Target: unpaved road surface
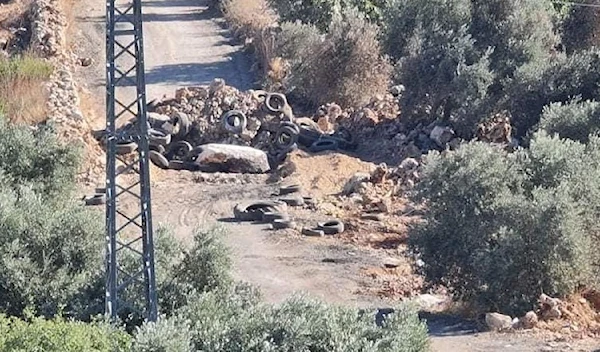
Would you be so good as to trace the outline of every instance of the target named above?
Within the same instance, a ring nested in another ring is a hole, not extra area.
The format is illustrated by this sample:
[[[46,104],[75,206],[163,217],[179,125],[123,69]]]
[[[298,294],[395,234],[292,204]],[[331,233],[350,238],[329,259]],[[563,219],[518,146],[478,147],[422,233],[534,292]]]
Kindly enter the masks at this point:
[[[358,295],[356,291],[365,279],[359,274],[361,267],[378,265],[380,258],[376,252],[347,247],[332,239],[309,239],[287,231],[266,231],[264,225],[231,222],[232,206],[239,200],[269,197],[274,187],[266,185],[263,179],[251,177],[242,182],[222,183],[197,182],[195,176],[185,172],[167,171],[153,185],[153,213],[156,225],[163,223],[173,227],[177,237],[188,241],[196,225],[219,222],[230,230],[225,241],[233,252],[235,272],[237,278],[260,286],[269,302],[280,302],[294,292],[305,291],[329,302],[364,307],[389,307],[393,303]],[[254,78],[249,72],[251,62],[232,41],[216,12],[208,10],[206,0],[144,0],[144,32],[147,92],[150,99],[164,95],[173,95],[176,88],[187,85],[208,84],[213,78],[222,77],[229,84],[241,89],[251,88]],[[94,128],[104,128],[104,106],[105,49],[104,18],[105,4],[104,0],[83,0],[74,3],[75,20],[70,29],[70,44],[80,57],[90,57],[95,60],[90,67],[78,68],[76,78],[82,88],[82,107]],[[463,322],[428,316],[434,351],[591,351],[600,346],[593,342],[547,342],[543,338],[511,334],[497,335],[473,332],[473,327]]]

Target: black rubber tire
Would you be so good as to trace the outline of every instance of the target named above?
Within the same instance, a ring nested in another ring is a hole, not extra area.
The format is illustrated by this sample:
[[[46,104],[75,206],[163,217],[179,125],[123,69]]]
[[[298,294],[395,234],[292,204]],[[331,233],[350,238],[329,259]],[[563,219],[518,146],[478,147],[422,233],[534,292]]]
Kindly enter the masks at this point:
[[[285,195],[299,192],[303,189],[302,188],[301,186],[297,184],[295,184],[291,185],[281,186],[279,190],[279,195]]]
[[[301,197],[290,197],[288,198],[280,198],[279,200],[285,203],[290,206],[300,206],[304,205],[304,199]]]
[[[302,234],[306,236],[316,237],[320,237],[324,236],[324,232],[322,230],[306,228],[303,228],[301,231]]]
[[[137,143],[133,142],[124,142],[120,143],[116,143],[116,154],[121,155],[123,155],[131,153],[137,149]]]
[[[292,228],[296,226],[296,224],[294,221],[287,219],[276,219],[271,223],[273,228],[273,229],[277,230],[282,229]]]
[[[156,145],[150,144],[149,146],[149,150],[159,152],[157,153],[164,154],[165,152],[165,147],[162,145]]]
[[[289,126],[282,126],[277,132],[275,136],[274,143],[275,147],[280,150],[285,150],[285,151],[289,150],[297,143],[298,139],[298,134],[294,128]]]
[[[305,196],[307,197],[303,197],[304,203],[308,205],[312,205],[316,204],[315,198],[311,197]]]
[[[267,222],[272,222],[275,220],[289,220],[290,218],[289,214],[280,212],[264,212],[262,215],[262,221]]]
[[[168,169],[169,167],[169,162],[164,155],[161,154],[156,151],[150,151],[148,155],[149,159],[157,166],[160,168],[164,169]]]
[[[173,124],[179,127],[176,134],[175,135],[176,138],[180,139],[184,139],[190,131],[191,127],[191,122],[187,114],[179,112],[178,112],[174,118],[173,119]]]
[[[238,110],[231,110],[222,115],[222,123],[224,128],[230,133],[238,135],[242,133],[246,129],[247,123],[247,119],[245,115],[242,111]],[[236,125],[236,120],[238,122]]]
[[[89,206],[102,205],[106,203],[106,195],[104,194],[96,194],[93,196],[85,199],[85,205]]]
[[[263,214],[267,212],[280,212],[282,213],[287,212],[287,206],[285,203],[273,201],[260,201],[256,202],[244,203],[237,204],[234,208],[234,217],[239,220],[244,221],[262,221]]]
[[[334,219],[329,221],[321,223],[318,223],[317,229],[322,230],[325,234],[329,235],[333,235],[341,233],[345,231],[344,224],[340,220]]]
[[[268,93],[265,99],[265,106],[267,110],[273,113],[278,113],[283,111],[286,105],[288,105],[285,95],[278,93]]]
[[[309,151],[312,153],[316,153],[328,150],[334,150],[338,149],[338,142],[333,139],[323,138],[321,139],[316,141],[309,147]]]
[[[179,160],[170,160],[168,163],[168,169],[175,170],[182,170],[186,169],[186,166],[184,162]]]
[[[159,102],[157,98],[153,99],[147,103],[147,112],[153,112],[155,111],[157,107]]]
[[[165,155],[168,160],[185,160],[186,158],[193,148],[189,142],[185,141],[179,141],[174,143],[169,146],[169,150]]]
[[[316,141],[320,140],[323,136],[323,134],[317,131],[316,131],[300,126],[299,130],[300,130],[299,134],[298,135],[298,143],[303,146],[308,148],[313,145]]]
[[[300,132],[300,127],[296,124],[294,122],[288,121],[284,121],[280,123],[280,126],[287,126],[293,128],[296,132],[296,134],[299,134]]]
[[[163,131],[156,129],[151,129],[147,132],[149,133],[149,143],[154,145],[158,145],[167,146],[171,141],[171,135]]]

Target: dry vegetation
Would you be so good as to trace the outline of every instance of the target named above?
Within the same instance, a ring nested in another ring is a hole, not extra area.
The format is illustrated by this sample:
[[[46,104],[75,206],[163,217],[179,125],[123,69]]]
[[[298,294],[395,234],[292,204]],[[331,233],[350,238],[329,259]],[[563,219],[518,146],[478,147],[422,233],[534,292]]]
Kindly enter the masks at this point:
[[[52,66],[38,58],[31,52],[9,58],[0,58],[0,115],[4,115],[12,122],[16,123],[35,124],[45,119],[45,112],[47,97],[43,84],[50,76],[52,72]],[[0,8],[0,43],[8,53],[24,48],[28,40],[28,17],[31,1],[16,1],[5,5]],[[26,31],[18,30],[25,27]]]

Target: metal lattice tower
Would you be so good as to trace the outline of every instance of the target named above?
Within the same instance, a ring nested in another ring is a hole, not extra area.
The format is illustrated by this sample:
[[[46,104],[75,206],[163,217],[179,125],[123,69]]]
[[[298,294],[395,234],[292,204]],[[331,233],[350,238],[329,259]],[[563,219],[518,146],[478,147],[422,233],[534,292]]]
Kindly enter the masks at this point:
[[[106,313],[113,321],[122,313],[137,313],[141,317],[150,321],[155,321],[157,316],[157,301],[154,259],[154,252],[148,155],[149,147],[144,68],[141,0],[124,0],[118,4],[113,0],[107,0],[106,23],[106,145],[107,149],[106,184],[106,239],[107,243],[106,264]],[[138,206],[133,209],[120,206],[125,197],[133,197]],[[118,128],[131,120],[135,122],[124,132]],[[123,155],[123,150],[137,145],[137,149],[127,155]]]

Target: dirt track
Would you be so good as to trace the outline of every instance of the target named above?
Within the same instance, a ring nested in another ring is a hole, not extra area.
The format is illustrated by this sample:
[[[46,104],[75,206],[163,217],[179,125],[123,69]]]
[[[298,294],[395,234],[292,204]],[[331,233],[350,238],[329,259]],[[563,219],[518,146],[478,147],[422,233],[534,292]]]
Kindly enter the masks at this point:
[[[194,226],[200,222],[219,220],[232,231],[226,241],[233,251],[237,277],[261,286],[267,299],[272,302],[279,302],[295,291],[307,291],[328,301],[359,306],[389,306],[389,302],[382,302],[372,297],[361,297],[354,294],[362,279],[358,271],[362,266],[377,265],[378,257],[374,252],[364,252],[342,246],[334,240],[311,240],[283,232],[269,232],[261,225],[239,224],[226,221],[231,215],[231,208],[239,198],[259,198],[269,194],[273,190],[259,178],[251,178],[246,184],[208,184],[195,182],[192,175],[170,171],[163,174],[153,187],[153,210],[155,221],[171,224],[180,238],[189,239]],[[252,85],[253,77],[249,74],[250,60],[241,53],[239,46],[233,45],[216,13],[207,10],[204,0],[154,0],[144,2],[145,24],[144,29],[148,96],[152,98],[174,93],[175,88],[185,85],[205,84],[217,77],[225,78],[230,85],[244,90]],[[95,113],[94,127],[101,128],[104,123],[104,20],[105,2],[101,0],[84,0],[76,4],[77,23],[73,27],[73,45],[80,56],[95,58],[92,67],[79,68],[77,79],[90,94],[83,100],[87,105],[87,112]],[[543,340],[512,335],[469,334],[465,336],[444,336],[446,330],[452,335],[461,327],[452,327],[448,320],[440,319],[431,323],[434,351],[591,351],[590,346],[567,347],[567,343],[546,344]]]

